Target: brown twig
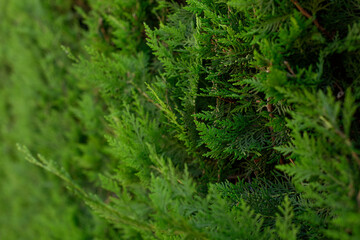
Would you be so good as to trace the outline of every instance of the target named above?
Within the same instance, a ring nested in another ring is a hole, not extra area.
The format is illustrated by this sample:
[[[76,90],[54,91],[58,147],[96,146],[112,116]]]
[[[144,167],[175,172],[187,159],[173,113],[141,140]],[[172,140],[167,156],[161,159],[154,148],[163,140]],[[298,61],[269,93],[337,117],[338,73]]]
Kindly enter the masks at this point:
[[[291,0],[292,2],[303,15],[309,19],[311,19],[314,17],[306,11],[300,4],[297,0]],[[326,36],[330,39],[332,40],[333,38],[326,30],[325,28],[321,26],[317,19],[314,19],[313,22],[316,27]]]
[[[234,100],[220,97],[217,98],[225,102],[231,103],[235,103],[238,101]]]
[[[295,166],[295,163],[294,162],[291,158],[289,159],[291,163]]]
[[[103,18],[99,18],[98,21],[98,28],[101,33],[102,34],[105,41],[110,44],[110,36],[106,28],[105,27]]]
[[[344,96],[345,92],[344,94],[344,91],[340,85],[335,81],[334,83],[335,85],[339,90],[339,92],[337,94],[337,99],[339,99]]]
[[[290,77],[296,77],[296,75],[290,65],[288,61],[284,61],[284,63],[288,70],[291,74]]]

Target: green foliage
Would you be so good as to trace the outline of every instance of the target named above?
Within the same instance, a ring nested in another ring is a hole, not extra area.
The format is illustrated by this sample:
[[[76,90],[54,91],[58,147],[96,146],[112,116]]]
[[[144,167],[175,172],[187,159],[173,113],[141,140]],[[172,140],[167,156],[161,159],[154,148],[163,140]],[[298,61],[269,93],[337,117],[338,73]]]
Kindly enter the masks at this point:
[[[185,167],[184,174],[179,174],[170,161],[159,156],[150,145],[148,145],[149,157],[154,167],[149,187],[139,189],[140,185],[124,187],[116,178],[103,177],[103,186],[113,194],[104,203],[96,196],[87,193],[71,180],[67,173],[53,162],[45,159],[40,155],[35,159],[26,148],[20,147],[21,151],[25,153],[27,160],[53,173],[62,179],[67,185],[69,189],[73,191],[79,196],[98,214],[120,229],[123,233],[122,237],[126,239],[205,239],[277,239],[278,235],[281,239],[296,238],[297,228],[292,223],[293,213],[287,196],[283,206],[279,208],[280,214],[276,218],[276,231],[271,231],[268,227],[262,230],[263,219],[252,210],[242,201],[236,207],[229,207],[228,203],[212,185],[206,197],[199,197],[196,191],[196,186]]]
[[[314,93],[306,92],[291,97],[292,101],[296,100],[301,105],[292,114],[292,119],[287,124],[293,129],[292,133],[293,139],[290,145],[280,149],[284,152],[291,152],[292,156],[300,160],[295,167],[285,166],[278,166],[293,177],[296,187],[304,199],[308,199],[307,212],[303,217],[314,225],[324,225],[329,226],[321,231],[327,236],[338,239],[357,239],[359,235],[359,215],[358,211],[359,205],[359,169],[360,163],[357,151],[351,138],[351,120],[358,106],[352,93],[349,89],[345,94],[344,104],[337,102],[330,91],[326,96],[323,92]],[[320,219],[311,209],[319,209],[329,217]],[[307,101],[312,98],[318,102]]]
[[[232,184],[228,182],[220,183],[216,185],[219,191],[223,196],[228,198],[232,203],[233,207],[243,201],[247,204],[258,214],[265,217],[273,218],[274,214],[277,210],[284,198],[284,196],[290,197],[290,198],[294,205],[298,200],[298,196],[294,187],[288,182],[283,181],[279,180],[276,182],[271,182],[265,179],[258,178],[250,182],[246,182],[243,180],[235,184]]]
[[[280,214],[277,214],[275,233],[278,235],[279,239],[293,239],[293,240],[297,239],[297,234],[299,230],[292,222],[294,215],[292,211],[291,202],[290,202],[288,197],[286,196],[284,200],[284,202],[280,208],[279,207]]]
[[[6,167],[1,170],[0,177],[11,184],[2,184],[0,190],[9,192],[1,202],[7,201],[14,189],[20,189],[26,178],[19,183],[14,176],[23,170],[29,178],[36,176],[42,184],[50,178],[55,186],[47,210],[68,207],[61,214],[67,220],[71,214],[91,217],[68,222],[55,230],[61,233],[66,226],[73,238],[130,239],[360,239],[360,187],[359,127],[360,5],[358,1],[293,0],[289,1],[267,0],[196,0],[180,1],[90,0],[50,4],[34,1],[32,6],[48,14],[39,24],[26,20],[29,13],[18,6],[10,11],[18,12],[24,27],[10,32],[4,42],[9,48],[1,47],[3,67],[0,72],[6,81],[0,85],[1,99],[0,112],[6,114],[0,134]],[[59,182],[34,170],[26,170],[13,149],[16,142],[28,161],[58,176],[66,186],[89,206],[93,213],[105,219],[110,226],[98,220],[69,195],[64,194]],[[15,18],[9,13],[3,26],[16,26]],[[43,199],[44,188],[33,186],[39,194],[38,199]],[[51,21],[63,31],[57,34],[47,21]],[[95,227],[78,232],[85,222]],[[18,197],[15,207],[22,203],[24,197]],[[15,48],[21,48],[24,54],[18,55]],[[42,153],[36,159],[30,152]],[[45,211],[42,220],[52,216]],[[43,238],[56,238],[45,234]],[[15,229],[19,223],[10,226]]]
[[[98,147],[102,142],[98,132],[103,128],[99,118],[92,119],[91,115],[96,115],[97,107],[92,112],[93,99],[86,94],[82,95],[81,91],[76,87],[77,80],[70,75],[68,68],[71,63],[60,48],[62,44],[74,47],[74,52],[80,47],[74,43],[80,31],[78,26],[75,12],[71,11],[73,1],[64,1],[60,3],[33,0],[29,1],[0,1],[1,14],[0,19],[0,116],[0,151],[2,155],[0,173],[0,239],[63,239],[110,238],[114,231],[108,227],[105,221],[101,220],[85,208],[83,203],[67,192],[59,180],[23,162],[23,155],[16,150],[16,142],[24,143],[33,151],[51,156],[58,161],[81,182],[89,183],[97,178],[97,174],[93,170],[99,170],[99,164],[104,154]],[[88,133],[93,136],[89,138],[89,143],[84,147],[84,139]],[[78,117],[86,113],[88,117],[81,120],[82,128],[78,121]],[[87,131],[93,131],[97,128],[96,133]],[[79,158],[81,161],[72,161]],[[94,153],[90,152],[91,147]]]

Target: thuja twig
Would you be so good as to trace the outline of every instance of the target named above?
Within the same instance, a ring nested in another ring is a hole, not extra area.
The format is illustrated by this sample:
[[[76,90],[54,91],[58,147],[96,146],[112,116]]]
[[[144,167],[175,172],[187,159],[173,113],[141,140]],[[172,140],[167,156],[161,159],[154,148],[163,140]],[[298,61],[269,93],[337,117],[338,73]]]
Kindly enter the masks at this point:
[[[289,159],[291,163],[295,166],[295,163],[294,162],[291,158]]]
[[[270,102],[271,98],[268,98],[267,101],[267,105],[266,105],[268,113],[269,111],[269,115],[271,118],[275,118],[272,112],[273,112],[273,106]],[[275,142],[276,140],[273,128],[271,125],[269,128],[271,133],[271,137],[273,146],[275,146]],[[284,157],[282,156],[281,155],[279,163],[282,164],[284,164]],[[290,159],[291,163],[295,165],[295,163]]]
[[[145,94],[147,93],[143,91],[138,87],[136,85],[136,88],[138,91],[140,93],[145,97],[147,101],[153,104],[159,109],[163,109],[162,108],[159,104],[154,102],[148,95],[149,94]]]
[[[144,96],[147,101],[153,104],[159,109],[162,110],[162,107],[157,103],[153,101],[154,100],[150,98],[147,93],[143,91],[130,80],[126,83],[128,83],[134,86],[139,93]]]
[[[273,106],[270,102],[271,98],[269,98],[267,99],[267,103],[266,107],[268,112],[269,112],[269,116],[272,118],[275,118],[272,112],[273,112]],[[272,126],[269,127],[270,130],[272,142],[272,145],[275,146],[275,143],[276,139],[274,133],[274,131]],[[280,164],[284,164],[283,156],[281,156],[280,160]]]
[[[290,77],[296,77],[296,75],[290,65],[288,61],[284,61],[284,63],[288,70],[291,74]]]
[[[314,17],[306,11],[300,4],[297,0],[291,0],[292,2],[303,15],[309,19],[311,19]],[[313,22],[316,27],[326,36],[330,39],[333,39],[333,37],[327,32],[325,28],[321,26],[317,19],[314,19]]]
[[[267,103],[266,107],[268,112],[269,112],[269,116],[272,118],[274,118],[274,116],[272,112],[273,112],[273,106],[270,102],[271,99],[269,98],[267,99]],[[271,132],[272,143],[275,144],[275,137],[273,133],[273,128],[271,125],[269,128]]]
[[[351,152],[352,157],[354,158],[359,167],[360,167],[360,158],[356,152],[352,149],[353,147],[353,145],[351,141],[343,132],[338,129],[335,129],[336,134],[340,136],[345,142],[345,143],[349,148]]]

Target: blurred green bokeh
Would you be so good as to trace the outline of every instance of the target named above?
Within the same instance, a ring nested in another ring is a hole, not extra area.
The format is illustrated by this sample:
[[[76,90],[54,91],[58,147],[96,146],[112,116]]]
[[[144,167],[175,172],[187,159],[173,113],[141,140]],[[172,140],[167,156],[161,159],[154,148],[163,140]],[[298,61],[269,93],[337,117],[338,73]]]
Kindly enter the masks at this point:
[[[106,227],[104,223],[92,216],[80,201],[73,196],[64,187],[57,178],[26,162],[16,148],[17,143],[26,144],[33,152],[40,152],[62,162],[66,166],[71,169],[70,162],[64,162],[72,156],[76,156],[78,149],[72,143],[80,138],[79,124],[74,124],[75,119],[69,106],[74,105],[75,98],[80,92],[73,87],[76,82],[67,71],[67,67],[71,64],[60,45],[71,46],[75,51],[79,46],[78,38],[80,33],[76,13],[72,6],[74,2],[70,0],[60,1],[20,0],[0,0],[0,152],[1,156],[0,165],[0,239],[8,240],[17,239],[87,239],[102,238]]]

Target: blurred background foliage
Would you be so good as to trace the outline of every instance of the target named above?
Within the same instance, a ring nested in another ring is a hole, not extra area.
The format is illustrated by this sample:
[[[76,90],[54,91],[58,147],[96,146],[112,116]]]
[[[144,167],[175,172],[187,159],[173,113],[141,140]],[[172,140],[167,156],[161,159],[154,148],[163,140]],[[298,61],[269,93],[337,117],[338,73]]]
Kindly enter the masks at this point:
[[[96,114],[97,109],[92,98],[85,94],[78,81],[68,72],[71,62],[61,48],[61,45],[70,46],[75,53],[80,50],[82,33],[78,15],[73,7],[82,1],[65,1],[18,0],[14,1],[0,1],[0,138],[1,164],[0,171],[0,239],[82,239],[107,238],[111,236],[112,232],[105,223],[86,209],[83,203],[71,195],[58,179],[34,166],[24,163],[23,157],[16,148],[16,143],[20,142],[25,144],[34,151],[42,153],[60,162],[81,181],[90,182],[97,178],[93,171],[104,166],[99,162],[105,159],[105,153],[96,150],[104,141],[98,132],[103,128],[98,119],[93,117],[91,126],[83,126],[77,115],[86,113],[90,119],[92,114]],[[81,109],[87,103],[94,112],[82,112]],[[86,146],[83,145],[87,134],[91,135]],[[75,162],[74,159],[83,159]]]

